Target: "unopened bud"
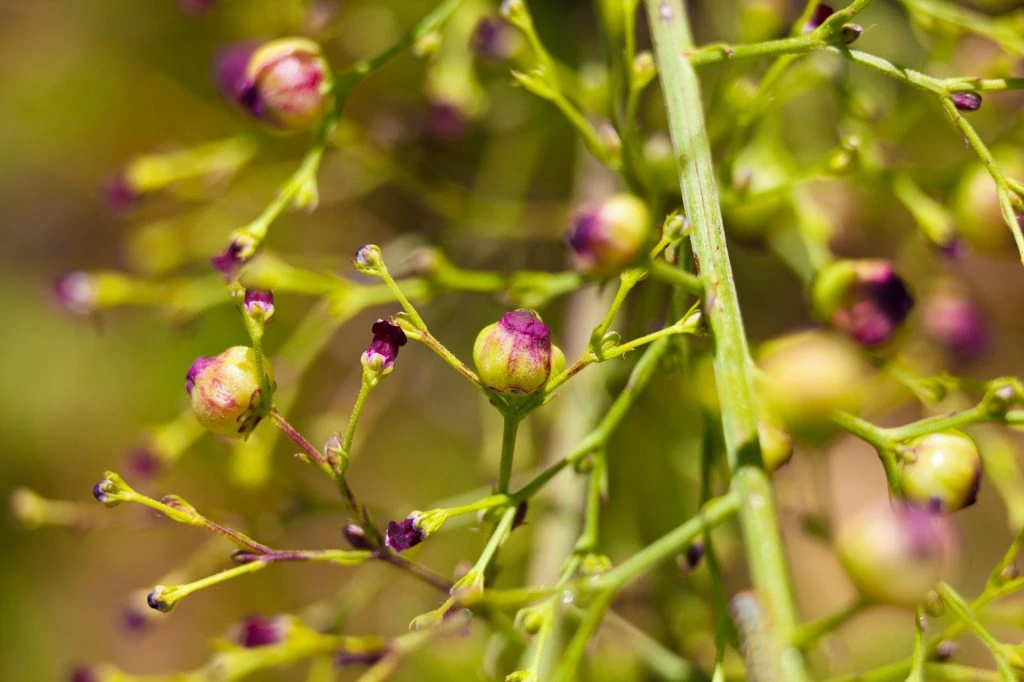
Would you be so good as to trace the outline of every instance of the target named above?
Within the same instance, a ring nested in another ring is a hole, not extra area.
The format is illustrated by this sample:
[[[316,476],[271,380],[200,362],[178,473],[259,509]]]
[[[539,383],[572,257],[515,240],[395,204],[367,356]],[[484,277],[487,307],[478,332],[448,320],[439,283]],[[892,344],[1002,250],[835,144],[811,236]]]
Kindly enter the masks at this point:
[[[257,369],[256,354],[253,348],[243,346],[235,346],[212,358],[199,357],[193,364],[186,375],[186,391],[190,394],[192,410],[198,421],[208,430],[216,434],[246,436],[253,430],[269,409],[271,397],[261,395],[264,382]],[[268,384],[273,386],[273,372],[269,361],[264,357],[263,367],[268,376]]]
[[[233,628],[230,638],[237,646],[244,648],[257,648],[281,643],[286,639],[294,627],[289,618],[280,616],[266,618],[256,615],[251,615]]]
[[[951,513],[975,503],[982,470],[982,462],[976,443],[967,435],[958,431],[951,430],[924,435],[909,442],[900,450],[900,478],[904,495],[911,503],[934,512]]]
[[[244,306],[246,313],[255,319],[261,319],[265,322],[269,321],[272,317],[275,311],[274,302],[274,296],[272,292],[268,290],[264,290],[246,289],[244,297]]]
[[[982,97],[976,93],[967,91],[963,92],[950,93],[949,98],[957,109],[961,111],[967,111],[971,112],[979,109],[982,103]]]
[[[574,216],[567,238],[576,268],[586,274],[603,277],[611,276],[636,262],[644,252],[652,233],[651,217],[646,205],[641,199],[629,194],[619,194],[581,211]]]
[[[553,353],[550,331],[535,311],[523,309],[506,313],[499,321],[484,328],[478,335],[473,347],[473,357],[481,381],[494,391],[522,394],[529,394],[543,387],[551,374]]]
[[[882,346],[893,337],[912,309],[914,301],[905,282],[895,271],[891,263],[885,260],[840,260],[828,265],[820,271],[813,284],[812,293],[814,308],[818,317],[843,331],[857,342],[868,347]]]

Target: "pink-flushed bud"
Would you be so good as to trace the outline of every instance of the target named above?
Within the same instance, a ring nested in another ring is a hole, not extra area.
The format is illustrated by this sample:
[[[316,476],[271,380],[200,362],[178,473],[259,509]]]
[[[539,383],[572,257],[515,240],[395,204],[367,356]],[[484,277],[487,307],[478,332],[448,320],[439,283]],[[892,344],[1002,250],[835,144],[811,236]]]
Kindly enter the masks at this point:
[[[410,516],[399,522],[390,521],[385,534],[385,545],[395,551],[401,553],[425,541],[426,535],[416,524],[416,516]]]
[[[279,644],[287,638],[293,627],[291,621],[286,617],[281,616],[271,617],[264,617],[256,615],[250,615],[232,629],[231,640],[238,646],[244,648],[255,648]]]
[[[519,32],[501,16],[484,16],[477,23],[471,36],[471,47],[475,53],[487,59],[499,62],[505,62],[514,56],[520,48],[521,40]]]
[[[806,34],[811,32],[818,28],[823,23],[833,14],[835,10],[827,4],[818,2],[810,16],[802,28],[802,32]]]
[[[614,275],[639,260],[651,236],[651,217],[646,205],[643,201],[631,194],[619,194],[581,211],[574,216],[567,238],[575,267],[585,274],[602,277]]]
[[[95,279],[86,272],[73,272],[57,280],[54,284],[53,291],[58,304],[67,311],[81,315],[88,315],[94,313],[97,308],[97,289]]]
[[[274,304],[274,296],[272,291],[264,290],[246,289],[244,296],[244,307],[247,314],[256,319],[261,319],[265,322],[269,321],[272,317],[275,311]]]
[[[373,337],[368,348],[361,356],[361,362],[364,368],[371,370],[383,376],[392,371],[400,348],[407,343],[407,336],[400,327],[387,320],[379,319],[371,326]]]
[[[529,394],[543,387],[549,378],[552,368],[553,349],[550,331],[535,311],[522,309],[506,313],[499,321],[484,328],[477,336],[473,350],[473,358],[481,381],[494,391],[522,394]]]
[[[190,396],[192,409],[198,421],[208,430],[217,434],[232,436],[247,436],[265,415],[270,403],[270,396],[262,396],[263,378],[259,376],[254,348],[243,346],[235,346],[212,358],[199,357],[193,364],[186,375],[186,389]],[[273,373],[269,361],[264,357],[263,366],[268,376],[268,383],[273,386]]]
[[[944,283],[925,297],[921,304],[921,328],[927,338],[933,342],[953,361],[966,361],[979,357],[989,344],[989,332],[987,322],[976,301],[959,287],[951,283]]]
[[[981,96],[973,92],[966,91],[949,94],[949,98],[955,106],[957,110],[972,112],[977,110],[981,107],[982,101]]]
[[[316,42],[301,38],[287,38],[267,42],[261,45],[243,44],[224,51],[218,61],[218,82],[223,92],[254,118],[281,132],[297,132],[311,129],[318,124],[327,110],[332,87],[330,68]]]
[[[982,460],[976,444],[970,436],[959,431],[951,430],[926,435],[910,441],[900,448],[900,477],[904,497],[913,504],[935,513],[952,513],[975,503],[979,491],[982,469]]]
[[[863,597],[877,603],[912,607],[924,602],[940,577],[946,553],[948,530],[943,527],[943,520],[928,513],[898,504],[894,506],[884,501],[859,512],[841,527],[837,536],[836,547],[843,566]]]
[[[913,308],[914,300],[905,281],[897,274],[891,262],[879,259],[839,260],[828,265],[819,272],[812,286],[812,297],[815,314],[822,320],[841,330],[854,340],[867,347],[877,347],[885,344],[894,336]]]

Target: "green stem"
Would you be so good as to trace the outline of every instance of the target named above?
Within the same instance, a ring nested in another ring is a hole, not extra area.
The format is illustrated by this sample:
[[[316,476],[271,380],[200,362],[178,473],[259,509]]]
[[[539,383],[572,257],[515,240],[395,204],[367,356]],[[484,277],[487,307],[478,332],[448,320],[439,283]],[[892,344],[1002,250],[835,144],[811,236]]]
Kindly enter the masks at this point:
[[[748,348],[729,259],[712,158],[702,110],[700,86],[694,67],[683,55],[694,48],[688,16],[681,0],[646,0],[675,152],[680,166],[680,184],[689,222],[693,227],[690,238],[700,265],[711,328],[715,339],[714,366],[723,419],[726,449],[733,476],[733,489],[743,500],[740,516],[754,587],[763,597],[778,629],[779,641],[788,641],[798,622],[780,528],[770,483],[760,461],[758,429]],[[794,650],[784,650],[780,666],[790,682],[803,682],[809,679],[801,653]]]
[[[923,609],[919,608],[916,613],[915,622],[915,632],[914,645],[911,662],[911,669],[907,677],[906,682],[927,682],[924,671],[927,658],[927,652],[924,643],[924,629],[925,615]]]
[[[793,638],[793,645],[803,648],[813,644],[826,635],[830,634],[867,608],[870,604],[863,600],[857,600],[835,613],[818,620],[801,625],[795,632]]]
[[[699,296],[703,294],[703,286],[699,277],[662,261],[655,261],[651,266],[650,271],[652,278],[662,282],[676,287],[686,292]]]
[[[997,669],[1003,682],[1015,682],[1018,678],[1012,669],[1004,652],[1004,645],[991,634],[977,619],[972,609],[952,587],[945,583],[939,583],[936,588],[944,603],[951,613],[959,619],[990,651],[995,661]]]
[[[514,459],[514,453],[517,434],[521,416],[511,412],[504,413],[504,419],[499,476],[497,489],[499,494],[508,495]]]

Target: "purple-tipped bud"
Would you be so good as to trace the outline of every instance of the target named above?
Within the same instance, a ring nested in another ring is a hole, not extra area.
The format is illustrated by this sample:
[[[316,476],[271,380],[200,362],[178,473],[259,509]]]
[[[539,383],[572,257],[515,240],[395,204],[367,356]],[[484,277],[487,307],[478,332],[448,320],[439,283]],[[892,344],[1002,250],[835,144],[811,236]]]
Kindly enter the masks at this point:
[[[243,255],[244,245],[238,241],[232,241],[228,246],[223,253],[217,255],[211,258],[211,263],[215,269],[221,272],[225,277],[225,279],[229,281],[234,279],[245,262]]]
[[[940,577],[945,553],[944,531],[941,519],[924,512],[900,505],[894,507],[886,502],[862,511],[844,524],[837,537],[836,546],[841,562],[852,580],[864,597],[878,603],[911,606],[924,602]]]
[[[529,394],[543,387],[549,378],[552,368],[553,349],[550,331],[535,311],[525,309],[508,312],[497,322],[485,327],[478,335],[473,348],[473,358],[481,381],[494,391],[524,394]]]
[[[59,305],[70,312],[81,315],[89,315],[97,310],[97,292],[94,278],[85,272],[73,272],[57,280],[54,284],[53,292]]]
[[[266,618],[256,615],[250,615],[234,628],[231,639],[237,646],[245,648],[255,648],[277,644],[285,640],[291,630],[292,626],[289,620],[283,617],[274,617]]]
[[[392,371],[400,348],[407,343],[407,336],[400,327],[386,320],[378,319],[372,326],[373,338],[368,348],[361,356],[361,362],[364,368],[375,371],[383,376]]]
[[[424,122],[424,129],[429,137],[439,142],[450,142],[466,136],[469,126],[469,120],[467,115],[457,103],[451,101],[438,99],[432,101],[428,104]]]
[[[828,19],[835,11],[832,7],[824,3],[818,3],[814,9],[811,16],[803,26],[802,31],[805,34],[812,32]]]
[[[385,536],[385,544],[396,552],[403,552],[419,544],[425,540],[425,534],[416,525],[416,517],[410,516],[399,522],[391,521],[388,525]]]
[[[347,542],[353,549],[360,550],[368,550],[373,549],[373,545],[370,541],[364,529],[360,525],[354,524],[348,524],[342,528],[342,534]]]
[[[260,396],[263,385],[262,378],[258,373],[255,352],[251,347],[235,346],[212,358],[198,358],[189,370],[186,377],[186,388],[190,396],[192,409],[198,421],[209,431],[223,435],[238,435],[247,436],[263,417],[270,402],[270,396]],[[273,385],[273,372],[268,359],[264,358],[263,366],[268,375],[269,384]]]
[[[952,430],[929,434],[910,441],[900,449],[900,477],[904,497],[913,504],[934,513],[951,513],[973,504],[978,494],[982,469],[982,460],[975,441],[962,432]]]
[[[812,287],[814,309],[820,319],[833,325],[864,346],[875,347],[885,344],[893,337],[912,309],[914,301],[905,282],[895,271],[891,263],[885,260],[841,260],[826,266],[818,275]]]
[[[250,44],[238,46],[225,51],[218,60],[218,81],[223,92],[253,117],[280,131],[295,132],[310,129],[320,122],[327,108],[332,86],[329,68],[318,45],[308,39],[288,38],[268,42],[256,47]]]
[[[500,62],[506,61],[516,54],[520,45],[520,39],[519,34],[515,28],[500,16],[485,16],[480,19],[474,28],[471,38],[471,46],[475,53],[485,58]]]
[[[575,267],[585,274],[604,277],[613,275],[633,264],[641,257],[651,235],[651,218],[645,203],[635,196],[628,194],[619,194],[581,211],[574,216],[567,237]]]
[[[921,314],[921,325],[926,336],[933,341],[954,360],[961,361],[978,357],[988,347],[988,325],[977,305],[969,296],[952,286],[947,286],[939,289],[923,300]]]
[[[982,103],[981,96],[973,92],[965,91],[950,94],[949,98],[953,103],[956,108],[960,111],[967,111],[971,112],[979,109]]]
[[[124,172],[118,172],[103,185],[103,196],[106,202],[115,213],[122,213],[134,206],[140,197],[140,193],[133,185]]]
[[[528,500],[523,500],[517,507],[515,515],[513,519],[511,530],[514,530],[525,523],[528,511]]]
[[[268,290],[264,290],[246,289],[244,297],[244,307],[246,311],[251,317],[268,321],[272,318],[275,310],[274,305],[274,296],[272,292]]]
[[[166,589],[164,586],[156,586],[151,592],[147,594],[146,600],[149,607],[154,610],[163,613],[169,613],[174,607],[175,603],[164,599],[164,593]]]

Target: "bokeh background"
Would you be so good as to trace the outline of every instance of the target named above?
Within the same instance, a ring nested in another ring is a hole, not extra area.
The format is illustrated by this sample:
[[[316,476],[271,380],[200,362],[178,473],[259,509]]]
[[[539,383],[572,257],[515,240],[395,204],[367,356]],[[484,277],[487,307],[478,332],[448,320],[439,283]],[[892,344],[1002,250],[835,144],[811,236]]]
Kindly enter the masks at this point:
[[[274,547],[339,547],[341,515],[329,486],[279,442],[266,462],[239,461],[224,444],[206,437],[154,477],[137,476],[130,454],[151,428],[184,410],[183,377],[193,358],[246,340],[235,310],[219,304],[191,320],[151,305],[76,316],[56,305],[51,283],[69,271],[126,270],[148,277],[209,278],[208,257],[223,248],[228,233],[260,212],[310,141],[261,135],[227,107],[215,89],[212,63],[221,47],[232,42],[302,33],[320,40],[336,68],[380,50],[433,5],[428,0],[361,1],[223,0],[207,12],[186,12],[175,0],[1,0],[0,8],[0,327],[5,347],[0,355],[0,496],[25,486],[48,498],[73,501],[82,528],[27,528],[5,512],[0,519],[0,679],[18,681],[63,680],[75,664],[106,660],[136,674],[187,670],[205,661],[212,641],[249,613],[320,613],[340,598],[353,601],[345,632],[393,634],[440,601],[435,593],[381,565],[351,570],[287,564],[198,594],[139,632],[125,626],[126,609],[145,612],[138,597],[204,546],[203,533],[156,519],[139,508],[103,509],[89,492],[109,467],[149,494],[178,493],[213,518],[242,525]],[[615,180],[591,161],[556,110],[512,85],[507,66],[475,58],[465,48],[475,18],[496,8],[469,2],[446,36],[453,48],[444,73],[406,54],[359,86],[348,107],[345,133],[321,169],[321,208],[311,215],[286,214],[272,227],[269,246],[284,258],[354,276],[347,259],[364,242],[380,243],[395,267],[421,244],[439,245],[459,265],[507,272],[525,267],[555,271],[569,266],[562,238],[572,208],[616,191]],[[749,333],[754,343],[812,325],[800,279],[778,260],[787,238],[767,239],[812,215],[842,255],[889,255],[921,293],[951,277],[975,298],[989,329],[985,353],[950,369],[977,378],[1020,373],[1024,271],[1009,249],[971,249],[951,260],[932,247],[882,175],[866,178],[856,165],[847,177],[802,184],[791,202],[735,222],[734,264]],[[791,69],[752,140],[766,141],[751,176],[767,184],[809,166],[852,135],[878,166],[905,168],[926,193],[954,211],[958,227],[984,215],[984,204],[956,206],[975,159],[935,106],[920,93],[824,56],[813,56]],[[350,477],[381,522],[491,484],[497,462],[497,419],[461,379],[420,346],[403,348],[396,372],[374,392],[360,431]],[[622,559],[687,518],[696,507],[701,414],[688,372],[678,367],[656,380],[614,439],[602,544],[613,560]],[[842,438],[824,445],[799,446],[794,461],[776,476],[802,614],[824,616],[852,599],[853,591],[828,547],[805,531],[825,508],[841,518],[885,492],[881,469],[867,445]],[[911,20],[900,3],[878,0],[858,20],[866,29],[858,47],[933,73],[993,75],[1017,69],[1019,60],[987,40]],[[101,189],[135,154],[183,149],[244,131],[259,139],[258,157],[235,175],[179,185],[124,210],[112,210]],[[626,594],[617,610],[666,644],[701,662],[714,660],[707,577],[669,564]],[[372,321],[396,306],[364,311],[333,334],[297,387],[294,423],[317,444],[346,423]],[[503,551],[501,585],[551,575],[572,545],[580,491],[569,473]],[[559,403],[532,417],[516,458],[521,472],[565,451],[626,379],[629,361],[594,370]],[[579,72],[577,97],[599,114],[608,78],[594,8],[586,1],[531,2],[539,31],[557,58]],[[817,652],[816,663],[836,673],[909,655],[913,620],[907,612],[880,609],[857,619]],[[1006,506],[986,480],[979,503],[956,517],[961,551],[951,579],[973,595],[1010,538]],[[801,8],[784,1],[693,2],[702,41],[762,39],[782,34]],[[486,626],[476,623],[467,638],[446,639],[409,659],[395,680],[473,679],[488,666]],[[468,357],[475,332],[505,310],[505,303],[483,295],[443,294],[423,308],[432,328],[459,356]],[[549,305],[542,311],[570,356],[581,348],[608,292],[595,286]],[[1014,164],[1023,138],[1019,96],[994,93],[970,120]],[[726,131],[738,116],[734,84],[759,73],[765,64],[753,62],[706,71],[710,126]],[[480,552],[483,534],[470,524],[433,537],[418,557],[445,575]],[[593,653],[586,679],[646,679],[629,640],[608,633]],[[309,297],[280,295],[267,343],[273,353],[315,304]],[[620,326],[639,334],[658,322],[665,301],[656,286],[643,286]],[[656,86],[644,97],[641,122],[654,159],[665,123]],[[730,590],[747,584],[738,539],[731,529],[721,540]],[[922,414],[907,395],[896,392],[877,419],[897,424]],[[926,348],[920,317],[913,318],[904,349]],[[266,680],[305,680],[296,668],[264,674]],[[914,353],[930,371],[944,367],[940,354]],[[968,644],[961,659],[986,664],[986,657]],[[666,189],[665,209],[679,201]]]

